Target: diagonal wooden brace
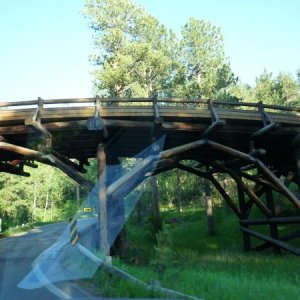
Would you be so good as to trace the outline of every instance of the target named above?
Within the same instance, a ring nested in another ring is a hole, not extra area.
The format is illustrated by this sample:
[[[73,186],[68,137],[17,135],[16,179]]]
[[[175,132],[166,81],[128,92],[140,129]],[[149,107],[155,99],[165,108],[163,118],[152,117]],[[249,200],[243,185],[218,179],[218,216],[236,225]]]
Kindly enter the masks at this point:
[[[264,127],[252,134],[251,139],[252,140],[256,138],[269,133],[279,128],[280,128],[281,124],[277,122],[273,122],[269,114],[265,112],[264,107],[262,101],[261,101],[257,103],[258,107],[258,110],[262,118],[263,123]]]
[[[212,124],[203,132],[201,137],[203,138],[207,138],[208,137],[215,131],[226,124],[226,121],[220,119],[214,107],[213,106],[212,102],[209,98],[208,102],[208,106],[210,111],[212,122]]]
[[[53,137],[51,133],[41,124],[41,116],[43,108],[43,99],[39,97],[38,100],[38,106],[32,119],[31,120],[29,119],[25,120],[25,125],[29,125],[32,126],[44,136],[46,140],[46,146],[50,148],[52,147],[52,141]]]

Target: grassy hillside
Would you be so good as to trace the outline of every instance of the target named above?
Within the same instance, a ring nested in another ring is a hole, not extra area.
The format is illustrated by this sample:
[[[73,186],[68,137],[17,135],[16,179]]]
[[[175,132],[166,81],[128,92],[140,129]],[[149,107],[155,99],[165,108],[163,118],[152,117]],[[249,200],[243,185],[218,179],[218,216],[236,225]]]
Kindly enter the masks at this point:
[[[135,219],[131,219],[127,228],[127,246],[125,259],[119,260],[114,258],[114,263],[131,274],[147,282],[155,282],[161,286],[180,291],[187,294],[208,299],[299,299],[300,291],[300,275],[299,271],[300,263],[299,258],[285,253],[280,256],[273,255],[271,251],[260,253],[243,253],[241,236],[237,219],[222,208],[216,209],[215,214],[216,235],[212,236],[207,236],[207,230],[205,212],[201,209],[187,209],[181,213],[170,211],[164,212],[162,216],[164,225],[162,230],[156,237],[147,222],[142,226],[135,225]],[[154,297],[161,296],[142,289],[115,276],[99,270],[88,284],[102,296],[111,297]]]

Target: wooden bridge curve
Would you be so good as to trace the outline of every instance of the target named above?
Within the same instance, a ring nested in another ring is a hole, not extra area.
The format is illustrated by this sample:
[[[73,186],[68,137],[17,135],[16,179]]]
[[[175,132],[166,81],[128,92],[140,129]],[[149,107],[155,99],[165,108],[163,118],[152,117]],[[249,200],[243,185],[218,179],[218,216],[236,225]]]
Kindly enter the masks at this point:
[[[133,157],[162,135],[166,136],[163,152],[157,154],[154,175],[176,167],[210,180],[236,215],[240,218],[245,250],[251,250],[250,235],[265,242],[255,250],[261,250],[271,247],[278,253],[281,248],[300,256],[300,249],[286,242],[300,237],[300,230],[294,227],[300,224],[300,200],[286,187],[293,181],[300,187],[300,108],[265,105],[261,103],[253,103],[173,99],[161,99],[151,98],[107,99],[93,98],[44,100],[40,98],[32,101],[0,103],[0,172],[29,176],[23,169],[24,165],[34,167],[34,160],[54,165],[91,190],[92,184],[79,174],[84,171],[89,158],[98,156],[100,173],[106,160],[102,154],[107,154],[109,163],[115,164],[119,157]],[[150,160],[148,164],[141,164],[132,175],[122,178],[107,188],[107,192],[112,196],[123,196],[137,185],[138,181],[129,182],[137,173],[147,175],[147,169],[154,160]],[[239,198],[238,203],[230,197],[213,175],[217,173],[228,173],[236,182]],[[272,191],[278,192],[285,200],[293,205],[294,210],[290,215],[282,217],[275,209]],[[248,228],[253,225],[270,225],[270,237]],[[284,236],[280,236],[278,224],[290,224],[294,231]],[[254,204],[265,217],[260,219],[248,219]],[[197,167],[184,164],[186,159],[197,161]],[[255,170],[255,175],[247,170]]]

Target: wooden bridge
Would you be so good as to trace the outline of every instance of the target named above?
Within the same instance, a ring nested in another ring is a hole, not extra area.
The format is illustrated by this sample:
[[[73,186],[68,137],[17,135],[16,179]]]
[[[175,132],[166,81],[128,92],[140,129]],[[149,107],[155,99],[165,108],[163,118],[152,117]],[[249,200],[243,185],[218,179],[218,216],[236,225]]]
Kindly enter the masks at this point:
[[[100,208],[105,214],[107,197],[120,198],[127,194],[147,176],[150,166],[155,165],[154,175],[177,167],[178,168],[210,180],[239,219],[246,251],[252,250],[250,235],[264,241],[261,245],[255,247],[256,251],[272,247],[276,253],[282,249],[300,256],[300,249],[293,245],[293,240],[300,237],[300,201],[295,193],[291,192],[288,187],[292,181],[300,187],[300,108],[265,105],[261,102],[253,103],[173,99],[161,99],[155,98],[105,99],[98,98],[39,100],[19,102],[0,102],[0,172],[6,172],[23,176],[29,176],[23,166],[36,167],[34,161],[38,161],[58,167],[72,178],[90,190],[94,184],[84,178],[80,173],[84,173],[89,158],[98,157],[100,182],[106,193],[99,193]],[[166,136],[163,150],[147,158],[132,171],[106,187],[100,176],[104,173],[106,162],[117,165],[119,157],[132,157],[158,139],[162,135]],[[233,200],[214,175],[218,173],[225,173],[231,176],[236,183],[238,195],[238,201]],[[291,205],[288,215],[283,215],[276,209],[273,198],[274,192],[278,193],[281,200]],[[251,228],[260,225],[269,226],[271,234],[267,235]],[[277,228],[281,223],[291,227],[291,231],[282,236]],[[255,220],[250,214],[254,205],[258,208],[263,217]],[[185,163],[186,159],[196,161],[195,167]]]

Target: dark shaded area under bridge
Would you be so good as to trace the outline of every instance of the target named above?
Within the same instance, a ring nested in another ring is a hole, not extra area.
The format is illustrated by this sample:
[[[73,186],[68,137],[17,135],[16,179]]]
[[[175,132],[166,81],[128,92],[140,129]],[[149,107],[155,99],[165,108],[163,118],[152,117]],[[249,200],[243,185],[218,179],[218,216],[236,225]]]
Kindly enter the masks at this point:
[[[97,146],[101,143],[107,155],[107,162],[111,164],[117,163],[119,157],[133,157],[162,135],[167,136],[155,173],[163,172],[175,167],[209,179],[221,194],[227,203],[240,219],[241,228],[243,235],[245,250],[251,250],[250,235],[265,242],[256,249],[262,250],[272,246],[277,253],[281,248],[300,256],[300,250],[286,242],[300,237],[299,229],[287,236],[279,237],[278,224],[300,224],[300,201],[287,187],[292,180],[299,185],[300,179],[300,108],[265,105],[261,103],[252,103],[192,100],[180,99],[154,99],[145,98],[123,99],[107,99],[93,98],[44,100],[40,98],[32,101],[0,103],[0,171],[21,175],[28,176],[23,170],[24,165],[34,167],[34,160],[55,165],[77,181],[90,189],[92,185],[79,174],[84,171],[90,157],[97,157]],[[235,203],[213,176],[217,173],[227,173],[236,181],[240,202]],[[285,201],[289,201],[295,209],[292,215],[283,217],[275,208],[272,191],[279,192]],[[249,225],[266,225],[270,227],[270,237],[249,229]],[[125,194],[130,190],[123,187],[130,181],[130,177],[121,179],[110,190],[113,196],[115,186]],[[251,220],[248,215],[255,204],[266,218],[258,220]],[[190,167],[180,161],[190,158],[198,162],[198,167]],[[255,183],[254,189],[245,183],[245,179]],[[146,169],[141,165],[137,172],[146,174]],[[255,176],[246,172],[250,169],[257,170]],[[285,182],[278,179],[285,176]]]

